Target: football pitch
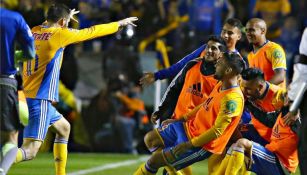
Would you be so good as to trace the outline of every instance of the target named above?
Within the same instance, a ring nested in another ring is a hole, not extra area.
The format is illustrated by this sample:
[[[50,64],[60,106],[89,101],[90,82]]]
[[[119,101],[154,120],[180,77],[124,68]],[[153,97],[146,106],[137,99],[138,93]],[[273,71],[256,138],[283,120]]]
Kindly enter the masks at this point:
[[[67,169],[67,175],[132,175],[139,165],[148,159],[148,155],[138,155],[138,156],[123,154],[108,154],[70,153],[68,158]],[[8,174],[9,175],[53,175],[56,173],[54,172],[53,155],[50,153],[39,153],[38,156],[34,160],[21,163],[14,165],[13,166]],[[197,163],[192,166],[193,171],[193,175],[205,175],[207,171],[207,160]],[[298,171],[296,174],[297,175],[301,174]],[[156,174],[162,174],[161,171]]]

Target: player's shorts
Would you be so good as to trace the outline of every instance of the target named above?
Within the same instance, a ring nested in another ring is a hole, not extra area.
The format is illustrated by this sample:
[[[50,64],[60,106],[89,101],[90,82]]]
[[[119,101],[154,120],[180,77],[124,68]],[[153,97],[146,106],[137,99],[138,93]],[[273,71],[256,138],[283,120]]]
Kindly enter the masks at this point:
[[[252,147],[252,155],[253,163],[251,169],[251,171],[256,173],[258,175],[284,175],[284,173],[278,159],[275,154],[270,151],[263,146],[257,143],[253,142]]]
[[[24,138],[29,138],[37,140],[44,140],[48,130],[48,127],[56,122],[62,118],[62,115],[52,106],[51,102],[47,100],[37,99],[33,99],[27,98],[27,102],[29,110],[29,122],[28,126],[25,127],[24,132]]]
[[[22,126],[19,119],[18,104],[18,100],[17,83],[16,79],[12,78],[5,78],[1,77],[0,80],[0,114],[1,119],[0,124],[0,130],[8,132],[12,131],[16,131],[23,127]]]
[[[184,168],[194,163],[205,159],[209,157],[212,153],[203,149],[200,147],[196,147],[192,149],[189,150],[181,155],[176,157],[173,153],[173,150],[176,146],[177,145],[181,143],[188,142],[189,140],[186,133],[183,122],[175,122],[168,125],[161,127],[157,128],[157,130],[165,146],[163,150],[163,154],[166,161],[166,162],[177,170],[183,169]],[[173,156],[166,156],[166,154],[169,154]]]
[[[260,144],[264,146],[264,145],[268,144],[268,140],[267,142],[264,138],[263,139],[252,124],[240,124],[239,126],[239,130],[241,133],[243,137],[244,138],[245,138],[252,141]]]

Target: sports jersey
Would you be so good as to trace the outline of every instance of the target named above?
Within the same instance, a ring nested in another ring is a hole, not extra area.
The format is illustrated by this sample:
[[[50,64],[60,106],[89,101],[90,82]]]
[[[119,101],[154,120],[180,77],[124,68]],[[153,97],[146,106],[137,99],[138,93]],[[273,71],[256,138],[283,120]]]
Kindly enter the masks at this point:
[[[277,111],[281,109],[284,105],[286,96],[286,91],[278,86],[271,84],[267,82],[267,88],[262,99],[259,99],[254,101],[255,105],[256,105],[264,111],[267,112]],[[272,132],[272,128],[267,127],[266,125],[262,123],[252,114],[252,123],[259,134],[264,139],[269,142],[271,137]]]
[[[232,134],[236,128],[240,120],[243,111],[244,105],[244,98],[241,90],[239,86],[233,87],[225,90],[221,90],[222,83],[218,83],[213,90],[207,99],[199,110],[195,115],[195,117],[191,118],[187,121],[185,126],[187,131],[187,134],[191,140],[191,141],[194,146],[198,146],[202,145],[203,149],[207,150],[215,154],[220,154],[222,153]],[[209,131],[213,129],[216,138],[207,143],[203,144],[207,138],[203,137]]]
[[[172,115],[175,119],[182,117],[180,116],[189,112],[197,106],[205,101],[208,96],[213,89],[217,82],[213,77],[215,70],[214,63],[208,62],[201,60],[197,59],[189,62],[186,66],[174,79],[169,86],[162,99],[157,111],[153,113],[162,119],[166,118],[170,118]],[[204,54],[204,52],[201,53]]]
[[[208,97],[211,92],[218,81],[214,78],[214,74],[208,75],[204,75],[199,72],[201,68],[199,67],[201,66],[203,62],[199,62],[191,68],[187,73],[185,79],[181,92],[178,98],[174,113],[174,118],[177,119],[181,116],[192,110],[197,106],[205,101]]]
[[[265,80],[268,81],[274,76],[274,70],[277,69],[287,69],[286,64],[286,58],[285,53],[283,49],[279,44],[269,41],[267,41],[257,52],[253,52],[253,51],[248,54],[248,58],[249,66],[252,68],[257,68],[263,71],[264,73]],[[279,85],[284,88],[286,87],[286,80],[285,80]]]
[[[62,61],[64,48],[68,45],[79,42],[114,33],[118,31],[119,25],[116,21],[112,23],[97,25],[85,29],[79,30],[67,28],[41,26],[37,26],[32,29],[32,31],[35,41],[36,56],[34,60],[24,63],[23,75],[24,85],[24,91],[27,98],[43,99],[51,101],[58,101],[58,86],[60,69]]]
[[[0,8],[0,26],[1,36],[0,34],[1,42],[1,47],[0,52],[1,56],[0,61],[0,75],[15,75],[17,71],[16,71],[14,59],[14,41],[16,40],[20,45],[24,51],[26,58],[27,56],[30,59],[34,58],[34,44],[32,34],[30,29],[26,23],[24,19],[19,13],[5,9],[6,8]],[[28,55],[25,53],[29,53],[31,55]]]
[[[297,134],[294,133],[289,126],[285,125],[282,117],[280,116],[279,116],[273,128],[273,130],[271,138],[271,142],[265,146],[270,151],[275,153],[283,166],[291,172],[294,173],[297,167],[299,162],[298,159],[298,153],[297,148],[298,142],[298,138]]]

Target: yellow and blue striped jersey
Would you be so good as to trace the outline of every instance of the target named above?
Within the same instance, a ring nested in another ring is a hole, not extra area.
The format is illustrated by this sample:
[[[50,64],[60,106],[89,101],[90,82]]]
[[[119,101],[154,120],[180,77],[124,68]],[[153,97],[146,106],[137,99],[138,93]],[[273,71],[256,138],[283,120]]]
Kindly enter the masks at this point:
[[[24,63],[23,67],[23,83],[25,95],[28,98],[43,99],[53,101],[58,101],[58,89],[60,69],[62,61],[64,48],[70,44],[76,43],[110,34],[114,33],[118,31],[119,26],[118,22],[113,22],[113,23],[97,25],[84,29],[80,30],[72,29],[68,28],[56,27],[37,26],[32,29],[33,36],[35,41],[36,57],[32,60]]]

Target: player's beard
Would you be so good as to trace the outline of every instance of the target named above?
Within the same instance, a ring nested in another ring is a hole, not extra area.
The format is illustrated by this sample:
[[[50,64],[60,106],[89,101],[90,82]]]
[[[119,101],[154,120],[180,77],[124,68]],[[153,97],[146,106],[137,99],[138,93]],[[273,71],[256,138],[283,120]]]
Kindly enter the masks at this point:
[[[216,80],[222,80],[223,75],[220,75],[216,73],[215,72],[214,77]]]

